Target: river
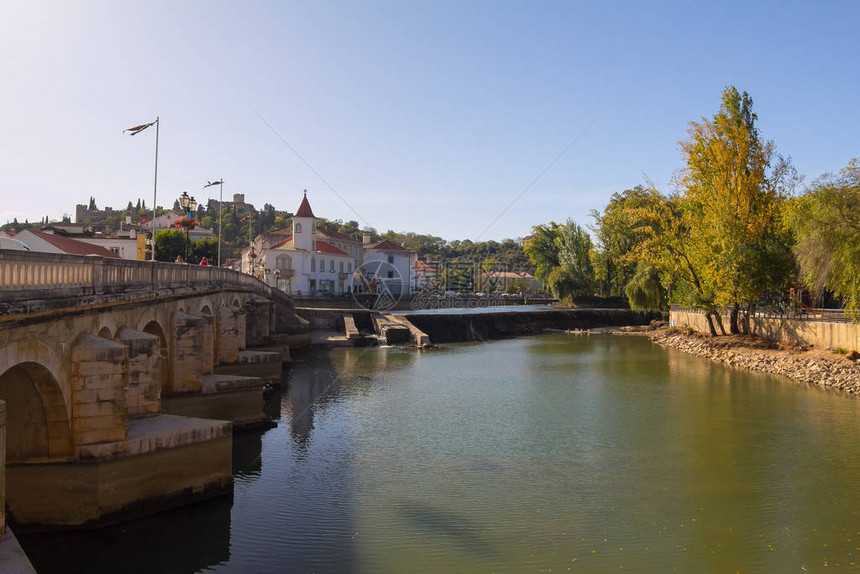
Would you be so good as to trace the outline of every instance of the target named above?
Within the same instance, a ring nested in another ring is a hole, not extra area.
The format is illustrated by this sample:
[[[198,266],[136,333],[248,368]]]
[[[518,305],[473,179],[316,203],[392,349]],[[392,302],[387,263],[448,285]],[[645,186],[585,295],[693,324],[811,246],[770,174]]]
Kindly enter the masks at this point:
[[[858,399],[774,377],[736,370],[654,345],[646,338],[552,334],[477,344],[457,344],[425,352],[387,348],[314,350],[292,367],[288,387],[265,406],[277,425],[269,430],[237,434],[234,449],[235,492],[230,496],[94,532],[25,536],[22,541],[38,572],[393,572],[810,572],[840,566],[850,569],[860,561],[860,407]]]

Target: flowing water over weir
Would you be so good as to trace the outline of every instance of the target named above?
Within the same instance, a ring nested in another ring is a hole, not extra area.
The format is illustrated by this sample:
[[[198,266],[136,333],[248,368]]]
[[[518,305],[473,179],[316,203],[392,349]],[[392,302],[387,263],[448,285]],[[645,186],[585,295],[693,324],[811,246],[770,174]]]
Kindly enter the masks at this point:
[[[654,345],[644,338],[556,334],[484,343],[455,344],[427,352],[389,348],[348,348],[312,352],[293,366],[287,387],[266,406],[275,428],[237,434],[234,446],[235,492],[229,496],[98,531],[23,536],[21,541],[39,572],[546,572],[611,572],[810,572],[833,566],[855,567],[860,559],[860,407],[856,398],[801,385],[779,378],[734,370]]]

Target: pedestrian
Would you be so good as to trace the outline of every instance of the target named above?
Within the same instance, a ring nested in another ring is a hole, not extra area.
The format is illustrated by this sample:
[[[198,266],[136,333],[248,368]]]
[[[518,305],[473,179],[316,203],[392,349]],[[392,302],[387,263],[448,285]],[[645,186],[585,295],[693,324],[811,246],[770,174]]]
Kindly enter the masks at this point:
[[[184,263],[184,261],[181,255],[177,255],[175,262],[178,263]]]
[[[208,266],[209,264],[206,257],[205,256],[201,258],[199,265],[202,266]]]

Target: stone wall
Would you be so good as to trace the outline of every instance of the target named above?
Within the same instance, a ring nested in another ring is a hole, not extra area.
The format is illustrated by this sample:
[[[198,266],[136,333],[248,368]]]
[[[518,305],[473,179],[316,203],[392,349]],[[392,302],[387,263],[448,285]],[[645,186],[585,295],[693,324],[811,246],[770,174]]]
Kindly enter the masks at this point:
[[[860,350],[860,325],[852,323],[813,321],[809,320],[752,317],[751,326],[754,335],[777,341],[795,345],[808,345],[831,349]],[[709,332],[706,318],[703,313],[692,311],[670,311],[670,326],[689,327],[704,334]],[[724,324],[728,329],[728,315],[722,319]]]
[[[508,311],[455,314],[431,313],[419,313],[402,315],[414,325],[429,336],[432,343],[436,343],[487,340],[540,333],[548,329],[580,329],[609,326],[642,325],[662,318],[662,314],[658,312],[635,311],[624,309],[556,309],[540,311]]]
[[[72,422],[72,439],[75,446],[88,444],[121,441],[127,438],[127,424],[128,414],[125,383],[128,366],[128,348],[124,345],[93,335],[86,334],[79,337],[72,353],[71,385],[73,393],[72,402],[73,413]]]
[[[150,415],[160,412],[161,398],[161,369],[162,369],[160,341],[159,337],[126,327],[121,327],[114,340],[119,343],[128,347],[128,377],[126,395],[129,417]]]
[[[5,488],[6,484],[5,471],[5,462],[6,458],[5,453],[5,423],[6,419],[5,402],[0,401],[0,541],[5,535]]]

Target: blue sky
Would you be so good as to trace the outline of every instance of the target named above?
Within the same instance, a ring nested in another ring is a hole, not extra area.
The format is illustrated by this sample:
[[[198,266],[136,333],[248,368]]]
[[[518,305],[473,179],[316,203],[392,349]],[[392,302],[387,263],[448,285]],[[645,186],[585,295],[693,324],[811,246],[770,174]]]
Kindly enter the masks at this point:
[[[155,131],[151,129],[131,138],[122,129],[160,117],[158,205],[170,206],[183,190],[205,200],[204,181],[224,177],[226,199],[240,191],[250,203],[295,211],[306,188],[316,215],[385,229],[430,233],[449,239],[497,239],[527,235],[534,224],[569,218],[589,224],[588,211],[604,207],[612,193],[650,180],[666,192],[681,162],[678,141],[685,137],[689,122],[716,113],[722,88],[732,84],[752,95],[761,129],[810,181],[860,155],[859,2],[841,2],[398,2],[51,2],[6,0],[0,9],[0,106],[4,116],[0,133],[0,221],[61,217],[94,196],[99,207],[121,208],[140,197],[151,206]],[[529,188],[566,147],[571,147]]]

